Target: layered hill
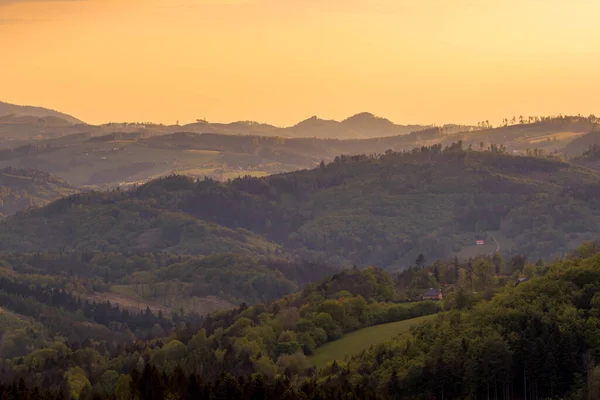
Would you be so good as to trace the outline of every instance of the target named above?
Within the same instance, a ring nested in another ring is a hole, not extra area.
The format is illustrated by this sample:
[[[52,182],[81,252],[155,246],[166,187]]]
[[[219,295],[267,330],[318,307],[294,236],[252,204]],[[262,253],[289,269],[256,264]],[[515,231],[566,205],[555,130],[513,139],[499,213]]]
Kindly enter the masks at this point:
[[[98,131],[98,127],[93,127],[85,124],[81,121],[67,114],[41,107],[23,106],[0,102],[0,148],[5,147],[12,147],[24,144],[31,141],[62,136],[78,132],[85,132]]]
[[[509,152],[522,153],[535,149],[542,150],[547,153],[560,152],[568,155],[581,154],[584,150],[574,152],[570,149],[571,143],[576,143],[588,133],[596,129],[598,125],[596,117],[566,116],[559,117],[545,117],[541,119],[532,119],[531,122],[460,132],[448,135],[443,143],[448,144],[462,140],[466,147],[471,146],[476,149],[485,148],[492,144],[505,146]]]
[[[395,128],[395,135],[364,139],[327,139],[329,133],[350,127],[355,130],[350,136],[357,137],[360,129],[384,136],[386,127],[396,126],[387,120],[367,114],[360,114],[342,122],[312,118],[289,129],[307,137],[290,138],[284,136],[286,129],[252,123],[217,124],[220,129],[212,129],[213,124],[201,121],[193,126],[177,127],[131,124],[110,124],[99,127],[80,125],[57,127],[47,139],[14,140],[4,143],[4,149],[0,148],[0,167],[36,168],[62,177],[79,186],[92,186],[102,188],[131,185],[174,173],[225,180],[247,175],[260,176],[316,167],[321,161],[330,162],[340,154],[381,154],[389,150],[400,151],[441,143],[446,146],[459,141],[476,150],[489,150],[493,146],[501,146],[508,152],[521,154],[534,153],[538,155],[559,152],[572,155],[571,147],[584,147],[576,144],[593,134],[585,135],[596,127],[595,121],[580,117],[560,117],[524,124],[474,130],[469,127],[450,125],[425,129],[414,126],[412,134]]]
[[[38,140],[63,136],[73,133],[98,130],[96,128],[85,125],[73,125],[66,120],[59,117],[51,116],[43,117],[6,115],[7,116],[0,116],[0,146],[6,148],[13,147],[30,142],[34,142]]]
[[[155,136],[137,132],[122,133],[118,132],[98,136],[91,133],[78,133],[56,138],[38,141],[0,151],[0,166],[34,167],[62,176],[77,185],[116,186],[146,181],[150,179],[175,173],[198,177],[208,176],[215,179],[222,180],[248,175],[258,176],[316,167],[322,160],[331,161],[339,154],[382,153],[390,149],[400,150],[411,148],[417,141],[441,139],[445,136],[438,127],[405,135],[363,140],[352,140],[301,138],[292,139],[280,137],[216,134],[178,133]]]
[[[0,102],[0,139],[10,140],[57,137],[75,133],[92,132],[99,135],[115,132],[142,133],[148,135],[159,135],[180,132],[221,134],[234,135],[279,136],[288,138],[309,137],[349,139],[372,138],[407,134],[411,132],[431,128],[431,125],[399,125],[370,113],[361,113],[341,121],[324,120],[314,117],[290,127],[277,127],[273,125],[251,121],[239,121],[228,123],[218,123],[201,120],[185,125],[168,125],[149,123],[111,123],[95,126],[86,124],[70,115],[41,107],[23,106]]]
[[[425,147],[409,152],[370,156],[337,157],[332,163],[313,169],[259,178],[236,179],[227,183],[174,176],[150,182],[134,190],[84,194],[68,197],[43,208],[10,218],[0,225],[0,246],[6,250],[33,251],[60,249],[138,251],[161,250],[205,254],[227,251],[244,251],[250,254],[292,252],[304,258],[323,261],[338,265],[374,265],[397,268],[412,264],[420,253],[429,259],[462,255],[464,251],[518,253],[543,258],[561,254],[586,239],[596,238],[600,225],[600,203],[596,200],[600,191],[600,175],[588,169],[558,160],[502,154],[498,148],[482,152],[462,149],[460,143],[444,149],[440,146]],[[491,248],[476,248],[475,241],[481,239],[496,244]]]
[[[41,107],[17,105],[0,101],[0,116],[5,116],[12,115],[18,117],[28,116],[41,118],[48,117],[52,117],[60,119],[72,124],[82,124],[82,121],[70,115],[57,111]]]
[[[43,206],[57,199],[76,193],[77,189],[72,186],[65,181],[52,175],[36,170],[32,169],[0,168],[0,217],[4,217],[25,209],[32,207],[38,207]]]
[[[175,252],[193,254],[236,253],[251,255],[267,255],[281,253],[280,246],[270,242],[259,235],[240,228],[233,229],[197,219],[183,213],[153,206],[153,201],[143,202],[137,201],[131,193],[117,193],[90,193],[73,195],[54,202],[48,207],[32,210],[23,215],[16,216],[6,221],[2,235],[7,241],[1,245],[1,250],[22,252],[67,249],[65,250],[140,253],[155,251]]]
[[[285,138],[303,138],[310,137],[334,139],[361,139],[402,135],[417,131],[428,129],[434,127],[430,125],[402,125],[396,124],[384,118],[378,117],[370,113],[364,112],[350,117],[342,121],[325,120],[315,116],[289,127],[279,127],[266,123],[261,123],[253,121],[239,121],[228,123],[219,123],[200,120],[193,123],[182,125],[172,125],[168,126],[149,124],[130,124],[119,127],[135,131],[143,130],[153,134],[160,133],[164,134],[169,133],[184,132],[202,134],[206,133],[213,134],[266,136],[279,136]],[[464,125],[463,129],[472,128]],[[110,124],[114,127],[120,124]]]

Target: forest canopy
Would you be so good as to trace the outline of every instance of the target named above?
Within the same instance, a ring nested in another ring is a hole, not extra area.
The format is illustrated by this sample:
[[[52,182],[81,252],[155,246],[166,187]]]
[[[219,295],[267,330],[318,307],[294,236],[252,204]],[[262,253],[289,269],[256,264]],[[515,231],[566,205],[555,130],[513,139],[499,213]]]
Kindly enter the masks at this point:
[[[43,208],[19,214],[0,223],[0,248],[11,251],[73,250],[135,253],[155,250],[208,255],[217,252],[235,252],[253,255],[291,255],[307,260],[345,267],[374,265],[390,269],[400,269],[412,265],[421,253],[429,259],[472,256],[499,251],[506,256],[523,253],[535,258],[561,256],[583,241],[596,239],[600,220],[600,203],[596,201],[600,176],[596,172],[555,158],[508,155],[502,146],[492,146],[486,151],[465,150],[460,142],[446,148],[436,145],[401,153],[388,152],[383,155],[339,156],[333,162],[314,169],[260,178],[244,177],[221,183],[210,179],[196,180],[178,175],[157,179],[134,189],[76,194],[57,201]],[[476,248],[475,243],[479,238],[495,244],[492,248]]]

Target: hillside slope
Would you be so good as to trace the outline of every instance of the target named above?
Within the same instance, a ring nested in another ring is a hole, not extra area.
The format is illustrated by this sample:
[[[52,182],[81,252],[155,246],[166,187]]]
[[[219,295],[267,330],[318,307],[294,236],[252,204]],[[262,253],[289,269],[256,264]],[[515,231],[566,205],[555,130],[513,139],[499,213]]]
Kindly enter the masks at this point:
[[[337,157],[334,162],[314,169],[259,178],[244,178],[225,183],[209,180],[196,181],[178,175],[153,181],[134,190],[84,194],[63,199],[44,208],[9,219],[0,225],[1,248],[28,251],[65,248],[108,251],[167,250],[205,254],[216,251],[243,250],[252,253],[291,251],[306,259],[314,259],[338,265],[375,265],[393,268],[411,265],[421,252],[429,259],[455,256],[462,248],[475,245],[475,240],[497,237],[503,242],[501,252],[527,254],[533,257],[547,257],[560,254],[587,239],[595,238],[600,228],[600,205],[595,194],[600,193],[600,175],[588,169],[557,160],[505,155],[496,150],[483,152],[464,150],[457,144],[444,150],[440,146],[426,147],[410,152],[371,156]]]
[[[57,199],[77,192],[77,189],[68,184],[67,182],[54,176],[32,169],[25,169],[5,168],[0,170],[0,217],[10,215],[30,207],[38,206],[43,206]]]
[[[426,316],[364,328],[346,335],[340,339],[326,344],[316,349],[314,353],[310,358],[310,361],[320,368],[326,367],[328,363],[337,362],[343,362],[351,357],[356,356],[369,349],[373,346],[379,345],[388,341],[401,334],[409,332],[410,329],[424,322],[433,320],[438,316],[435,314]]]
[[[0,147],[9,148],[28,143],[34,143],[38,140],[48,138],[58,137],[77,132],[84,131],[90,129],[85,125],[73,125],[66,120],[55,116],[40,117],[7,115],[8,116],[0,116]]]
[[[477,238],[492,239],[487,232],[504,236],[510,244],[501,250],[544,257],[559,253],[575,245],[583,238],[594,234],[598,228],[599,206],[591,193],[599,187],[599,175],[588,170],[555,160],[511,156],[496,153],[455,150],[442,151],[438,146],[404,154],[393,153],[379,157],[341,157],[324,168],[268,177],[261,180],[244,179],[220,187],[223,194],[217,197],[214,190],[198,189],[190,202],[181,206],[189,212],[228,226],[234,218],[241,226],[279,239],[301,253],[317,254],[333,262],[349,261],[361,265],[401,266],[412,262],[423,252],[429,259],[451,256],[464,247],[473,245]]]
[[[531,123],[522,123],[487,129],[480,129],[469,132],[460,132],[448,135],[443,143],[448,144],[462,140],[466,147],[471,146],[478,150],[482,144],[486,148],[491,144],[504,145],[509,152],[524,153],[535,148],[550,153],[560,151],[574,143],[590,131],[596,129],[598,122],[596,118],[575,116],[562,116],[560,117],[546,117]],[[583,150],[576,153],[580,154]]]
[[[562,149],[562,152],[568,156],[572,157],[580,155],[586,151],[590,150],[590,147],[600,145],[600,131],[595,130],[577,138],[570,143]]]
[[[64,120],[71,124],[80,124],[84,122],[70,115],[57,111],[41,107],[17,105],[0,101],[0,116],[14,115],[15,116],[52,117],[56,117]]]
[[[600,144],[590,144],[588,149],[581,154],[575,157],[570,160],[573,164],[579,165],[595,170],[600,170]]]
[[[146,203],[131,199],[129,195],[88,193],[73,195],[57,201],[44,208],[32,210],[23,215],[14,216],[5,221],[0,229],[3,242],[0,246],[0,250],[24,252],[65,249],[82,251],[131,252],[167,251],[192,254],[237,253],[252,255],[269,255],[280,251],[280,246],[270,242],[258,235],[243,229],[232,229],[196,219],[181,212],[172,212],[154,207],[151,201]]]

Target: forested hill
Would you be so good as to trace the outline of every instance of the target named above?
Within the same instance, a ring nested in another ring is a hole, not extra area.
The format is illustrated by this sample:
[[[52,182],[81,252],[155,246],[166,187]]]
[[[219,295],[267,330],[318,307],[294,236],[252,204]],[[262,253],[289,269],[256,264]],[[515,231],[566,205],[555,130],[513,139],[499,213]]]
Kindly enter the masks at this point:
[[[375,393],[377,399],[484,399],[489,398],[526,399],[595,399],[600,397],[600,349],[598,339],[600,331],[599,291],[600,287],[600,256],[588,247],[580,254],[552,265],[538,268],[538,276],[515,287],[507,287],[489,302],[482,302],[468,312],[453,311],[442,315],[434,323],[421,326],[410,334],[380,345],[342,365],[331,366],[323,377],[329,390],[352,394]]]
[[[77,190],[65,181],[52,175],[48,174],[32,169],[25,169],[5,168],[0,170],[0,217],[10,215],[33,206],[42,206],[57,199],[77,192]]]
[[[74,279],[33,275],[31,271],[42,272],[44,264],[60,264],[72,257],[72,264],[88,263],[90,269],[98,271],[117,260],[119,256],[92,257],[88,254],[55,256],[1,256],[4,267],[0,269],[0,284],[3,289],[0,293],[0,332],[3,338],[0,377],[0,397],[11,400],[2,383],[21,378],[23,383],[49,390],[70,393],[72,398],[86,400],[98,398],[139,399],[186,399],[211,398],[232,400],[246,398],[235,394],[224,396],[167,396],[163,389],[150,385],[138,396],[127,397],[129,386],[132,392],[137,389],[127,382],[129,373],[135,374],[151,363],[169,373],[178,370],[188,375],[199,374],[202,381],[208,384],[220,379],[221,371],[240,376],[258,375],[262,379],[270,379],[283,373],[303,379],[304,373],[312,367],[307,358],[316,347],[363,327],[434,314],[441,310],[441,304],[431,301],[400,304],[394,302],[397,296],[393,278],[389,273],[373,268],[348,270],[320,279],[327,268],[289,265],[281,269],[264,268],[248,270],[240,267],[236,272],[263,283],[255,288],[256,300],[276,300],[267,303],[241,304],[205,317],[176,311],[154,314],[148,309],[144,312],[125,310],[108,302],[94,303],[74,291]],[[219,270],[197,278],[212,278],[214,284],[203,289],[215,290],[218,285],[233,295],[231,283],[235,283],[238,289],[243,287],[243,281]],[[126,259],[127,267],[143,267],[147,262],[176,262],[176,257],[146,255],[145,259]],[[293,270],[309,275],[314,283],[307,284],[301,291],[289,292]],[[177,263],[168,269],[188,270],[200,260],[188,259],[183,264]],[[285,297],[270,299],[277,288]],[[29,274],[16,274],[22,269],[27,269]],[[289,398],[275,395],[271,399]],[[124,271],[114,268],[115,274]]]
[[[479,239],[498,244],[502,253],[520,253],[535,257],[548,257],[561,254],[587,239],[595,238],[600,227],[600,175],[588,169],[554,159],[507,155],[502,147],[492,146],[486,151],[464,150],[459,142],[444,149],[438,145],[401,153],[389,152],[381,156],[340,156],[333,162],[314,169],[260,178],[243,178],[224,183],[208,180],[195,181],[179,175],[152,181],[134,190],[90,193],[68,197],[43,208],[10,218],[0,225],[0,245],[4,250],[36,251],[52,249],[123,251],[163,250],[206,254],[214,252],[244,249],[252,253],[293,252],[305,259],[324,261],[336,265],[376,265],[388,268],[407,267],[422,253],[428,260],[458,255],[463,257],[496,251],[496,245],[479,248],[473,245]]]
[[[302,290],[269,303],[245,304],[198,319],[173,312],[171,316],[126,312],[108,303],[90,303],[69,293],[54,280],[20,283],[10,278],[0,277],[3,288],[0,298],[10,311],[0,312],[0,331],[3,335],[0,395],[6,400],[47,398],[66,399],[229,399],[341,400],[486,399],[597,399],[600,395],[600,259],[598,244],[588,243],[565,258],[550,264],[527,265],[522,269],[528,279],[518,281],[492,272],[504,263],[501,258],[473,260],[463,267],[452,269],[455,283],[444,288],[445,300],[399,303],[397,288],[407,278],[415,282],[415,273],[437,282],[437,277],[418,268],[407,276],[394,276],[375,268],[345,270],[306,286]],[[316,367],[307,356],[327,342],[335,340],[361,328],[437,313],[399,336],[388,335],[371,348],[357,352],[355,348],[347,348],[352,357]],[[441,272],[437,262],[430,269]]]

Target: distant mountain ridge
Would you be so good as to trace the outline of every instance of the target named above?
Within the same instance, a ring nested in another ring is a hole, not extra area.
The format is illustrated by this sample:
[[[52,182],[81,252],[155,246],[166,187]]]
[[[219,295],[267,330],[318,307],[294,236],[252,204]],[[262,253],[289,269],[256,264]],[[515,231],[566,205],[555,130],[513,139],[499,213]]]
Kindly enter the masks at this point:
[[[187,125],[179,126],[179,130],[196,133],[235,134],[249,135],[278,136],[290,138],[310,137],[340,139],[363,139],[403,135],[432,128],[434,125],[398,125],[385,118],[378,117],[371,113],[364,112],[352,116],[341,121],[321,119],[317,116],[313,116],[290,127],[278,127],[268,124],[249,121],[241,121],[229,123],[213,123],[202,120]]]
[[[340,121],[332,120],[327,120],[314,116],[288,128],[281,128],[279,132],[282,136],[297,137],[341,138],[369,139],[370,138],[404,135],[417,131],[421,131],[432,128],[432,125],[398,125],[385,118],[379,117],[367,112],[363,112]]]
[[[279,128],[269,125],[243,121],[230,124],[211,124],[201,120],[192,127],[136,124],[111,124],[100,127],[85,125],[53,125],[51,119],[62,120],[55,117],[45,117],[45,136],[35,136],[35,124],[8,123],[4,117],[0,117],[0,138],[8,127],[13,126],[11,140],[0,142],[0,167],[36,168],[63,177],[74,185],[112,187],[142,183],[157,177],[176,173],[203,178],[207,176],[219,180],[225,180],[247,175],[262,176],[315,167],[322,161],[329,162],[341,155],[370,154],[381,154],[389,151],[403,151],[440,143],[445,147],[462,140],[464,147],[480,150],[501,144],[507,152],[518,154],[559,152],[573,156],[588,148],[589,132],[596,129],[594,123],[578,117],[565,117],[524,124],[488,129],[468,130],[469,126],[447,125],[391,136],[357,139],[324,138],[324,136],[356,136],[357,129],[375,134],[394,124],[384,119],[363,113],[341,122],[312,117],[291,128]],[[586,144],[577,153],[564,153],[565,145],[582,141]],[[305,138],[302,134],[314,134]]]
[[[0,117],[4,116],[13,115],[19,117],[25,116],[42,117],[57,117],[67,121],[71,124],[83,124],[84,122],[70,115],[54,110],[36,106],[22,105],[16,105],[0,101]]]
[[[367,112],[360,113],[340,121],[321,119],[315,116],[288,127],[280,127],[269,124],[252,121],[238,121],[227,123],[211,122],[201,119],[189,124],[181,125],[169,125],[149,123],[117,123],[113,122],[100,125],[89,125],[70,115],[57,111],[41,107],[16,105],[0,101],[0,119],[4,119],[7,123],[0,131],[0,137],[14,139],[25,139],[37,136],[48,137],[62,136],[55,131],[47,132],[48,127],[36,120],[22,118],[28,117],[47,118],[51,117],[63,119],[67,124],[79,126],[64,126],[65,134],[92,132],[99,134],[119,132],[142,132],[152,135],[170,134],[179,132],[246,135],[269,136],[278,136],[290,138],[309,137],[343,139],[363,139],[403,135],[416,131],[430,129],[434,125],[398,125],[385,118],[379,117]],[[61,124],[60,120],[53,120],[50,127],[55,128]]]

